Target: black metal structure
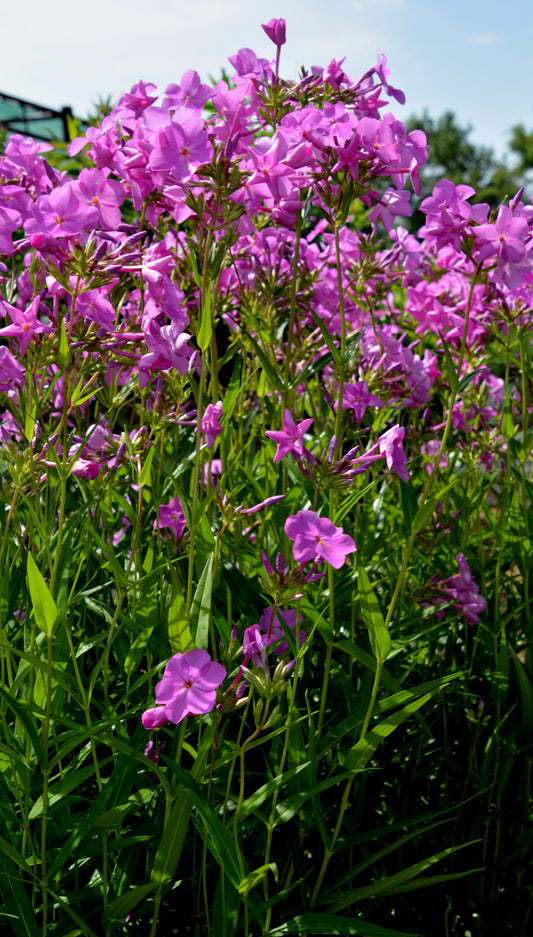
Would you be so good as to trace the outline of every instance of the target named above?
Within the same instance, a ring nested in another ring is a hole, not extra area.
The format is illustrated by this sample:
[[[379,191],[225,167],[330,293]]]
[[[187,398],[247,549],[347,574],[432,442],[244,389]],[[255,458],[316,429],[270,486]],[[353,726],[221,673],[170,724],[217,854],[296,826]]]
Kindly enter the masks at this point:
[[[70,107],[64,107],[61,112],[0,92],[0,128],[4,128],[10,133],[18,133],[48,142],[55,140],[70,142],[69,120],[73,115]]]

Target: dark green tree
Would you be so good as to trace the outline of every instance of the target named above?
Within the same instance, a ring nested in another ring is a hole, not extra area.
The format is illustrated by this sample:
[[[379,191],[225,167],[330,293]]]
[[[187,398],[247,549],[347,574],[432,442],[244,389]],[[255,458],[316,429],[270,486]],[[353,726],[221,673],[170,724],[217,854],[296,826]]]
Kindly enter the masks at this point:
[[[528,132],[522,124],[513,127],[511,131],[511,139],[509,144],[509,148],[519,161],[518,168],[518,172],[523,175],[533,168],[533,131]]]

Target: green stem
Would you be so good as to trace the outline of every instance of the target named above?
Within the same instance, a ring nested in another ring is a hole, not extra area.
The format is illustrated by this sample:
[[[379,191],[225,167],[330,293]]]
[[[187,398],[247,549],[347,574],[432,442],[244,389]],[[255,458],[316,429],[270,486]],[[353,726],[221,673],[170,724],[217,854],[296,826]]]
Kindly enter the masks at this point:
[[[340,363],[338,374],[339,381],[338,396],[338,403],[335,424],[335,431],[336,443],[335,458],[340,459],[342,455],[342,407],[345,378],[346,364],[345,358],[346,354],[346,322],[342,276],[340,244],[339,231],[340,233],[340,224],[336,221],[334,230],[335,240],[335,250],[338,294],[339,298],[339,310],[341,321],[341,330]]]

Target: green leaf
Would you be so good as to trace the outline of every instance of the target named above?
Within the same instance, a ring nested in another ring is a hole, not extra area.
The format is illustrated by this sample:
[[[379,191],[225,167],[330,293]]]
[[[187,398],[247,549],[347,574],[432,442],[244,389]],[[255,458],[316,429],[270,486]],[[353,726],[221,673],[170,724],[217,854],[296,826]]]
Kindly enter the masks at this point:
[[[133,806],[130,802],[125,804],[117,805],[104,813],[96,820],[93,827],[96,833],[100,835],[106,835],[110,831],[119,831],[123,821],[127,813]]]
[[[0,893],[2,897],[2,916],[9,917],[11,927],[15,937],[40,937],[41,933],[30,901],[21,881],[21,875],[15,864],[4,856],[0,854]]]
[[[374,708],[374,712],[377,716],[380,713],[385,712],[418,698],[428,693],[432,694],[445,688],[454,680],[465,676],[466,671],[459,671],[440,677],[408,689],[402,689],[390,696],[377,702]]]
[[[512,412],[509,389],[509,384],[508,381],[505,390],[504,413],[501,428],[502,436],[507,440],[511,439],[515,436],[516,432],[512,416]]]
[[[329,935],[329,937],[336,935],[361,935],[361,937],[419,937],[412,932],[398,931],[372,924],[367,921],[359,920],[352,917],[346,918],[331,914],[305,914],[296,917],[268,932],[268,937],[283,937],[287,934]]]
[[[515,652],[513,648],[509,645],[509,652],[516,671],[520,693],[521,707],[521,722],[520,733],[522,745],[527,746],[533,736],[533,689],[530,677],[526,668]]]
[[[218,818],[213,808],[208,805],[200,794],[190,789],[188,795],[200,817],[193,816],[194,822],[202,834],[204,827],[207,834],[206,841],[208,848],[218,862],[220,869],[224,870],[233,886],[241,893],[247,894],[249,890],[242,891],[243,878],[240,871],[239,859],[234,841],[230,832]],[[248,874],[246,865],[242,859],[245,876]]]
[[[190,793],[194,784],[202,779],[213,740],[214,727],[210,726],[204,735],[198,754],[187,777],[188,787],[180,790],[173,805],[158,846],[152,867],[151,880],[159,884],[167,883],[171,881],[176,871],[182,852],[190,820],[193,803]],[[185,776],[186,772],[181,772],[180,776]]]
[[[428,693],[421,697],[411,702],[401,710],[391,715],[367,732],[366,736],[358,741],[345,758],[346,766],[355,771],[360,771],[365,767],[379,745],[400,725],[418,710],[431,698],[432,694]]]
[[[27,575],[33,610],[36,623],[41,630],[49,637],[53,635],[53,629],[58,616],[57,608],[55,603],[42,575],[34,561],[33,557],[30,552],[27,557]]]
[[[31,443],[35,434],[35,426],[37,414],[37,396],[34,387],[31,395],[31,409],[26,412],[25,417],[24,434],[27,440]],[[28,393],[26,393],[26,399],[28,399]]]
[[[422,506],[418,510],[412,522],[412,533],[418,533],[424,529],[431,517],[439,499],[436,495],[428,498]]]
[[[310,310],[315,326],[318,327],[325,342],[337,367],[340,368],[341,360],[339,349],[336,347],[323,319],[322,320],[311,307]]]
[[[211,290],[209,287],[205,292],[204,304],[199,313],[199,324],[197,336],[197,343],[202,351],[207,349],[210,345],[212,334],[212,322],[211,309],[212,301]]]
[[[194,282],[198,288],[201,288],[202,282],[201,276],[199,271],[198,262],[196,255],[192,246],[189,246],[189,249],[187,253],[192,269]]]
[[[267,876],[269,871],[272,871],[276,882],[278,881],[278,872],[276,863],[271,862],[257,868],[242,879],[237,891],[243,895],[248,895],[250,891],[263,881]]]
[[[171,565],[170,570],[172,588],[170,604],[168,615],[168,628],[170,648],[173,654],[180,653],[184,653],[188,650],[194,647],[194,643],[188,621],[186,609],[186,601],[183,587],[174,568]]]
[[[414,487],[411,481],[407,482],[400,481],[400,491],[401,503],[405,525],[405,526],[409,532],[411,531],[414,519],[418,511],[418,504],[415,492]]]
[[[95,541],[101,552],[101,565],[104,569],[107,564],[111,567],[113,574],[118,585],[125,587],[127,583],[125,572],[123,568],[118,561],[115,555],[113,544],[105,541],[90,523],[85,526],[85,532]]]
[[[401,685],[391,678],[385,679],[382,671],[382,681],[386,684],[393,684],[392,689],[398,687],[397,691],[390,696],[377,702],[374,708],[374,714],[378,715],[400,706],[411,702],[429,693],[433,694],[445,688],[454,680],[464,676],[466,672],[460,671],[419,685],[407,690],[401,689]],[[355,732],[358,726],[362,726],[364,719],[364,712],[354,712],[349,716],[337,723],[321,741],[318,757],[321,760],[329,749],[338,744],[341,739]],[[350,642],[339,642],[336,646],[339,647]],[[373,658],[369,658],[374,664],[374,672],[377,666]]]
[[[10,842],[3,837],[0,836],[0,854],[2,854],[14,863],[20,870],[24,870],[27,874],[31,875],[31,871],[22,855],[19,852]]]
[[[361,564],[358,568],[358,586],[362,617],[368,629],[371,646],[377,661],[381,663],[385,661],[390,651],[391,645],[391,638],[386,626],[376,597],[366,571]]]
[[[423,878],[420,882],[413,882],[420,876],[422,872],[456,852],[481,841],[477,839],[445,849],[394,874],[364,887],[353,889],[343,893],[342,899],[333,905],[332,910],[339,911],[355,902],[390,894],[396,894],[410,890],[423,882]]]
[[[0,683],[0,695],[5,701],[7,705],[13,712],[16,717],[22,724],[28,736],[41,767],[45,765],[45,758],[43,746],[39,735],[36,730],[27,702],[15,699]]]
[[[139,477],[139,483],[140,487],[150,486],[151,478],[151,468],[154,456],[155,446],[151,446],[143,465]]]
[[[96,395],[99,391],[99,387],[93,387],[86,391],[87,385],[85,376],[81,376],[71,394],[71,403],[76,406],[81,406]]]
[[[70,352],[64,319],[61,319],[60,328],[60,338],[58,356],[58,361],[61,367],[64,369],[68,368],[70,361]]]
[[[214,553],[211,553],[205,565],[191,604],[190,627],[194,646],[200,649],[207,649],[211,608],[211,604],[213,581]]]
[[[233,417],[235,404],[238,397],[244,388],[245,384],[251,379],[253,371],[249,374],[241,389],[241,379],[242,363],[241,358],[237,355],[234,362],[233,369],[230,381],[223,399],[222,413],[220,421],[222,427],[226,427]]]
[[[257,341],[249,334],[248,338],[271,383],[280,393],[283,393],[283,385],[280,379],[276,367],[272,364],[267,356],[263,351]]]
[[[235,937],[239,916],[239,909],[241,905],[241,898],[238,892],[227,880],[223,872],[221,872],[216,886],[212,921],[213,937]]]
[[[102,922],[106,928],[113,922],[123,922],[128,914],[146,897],[152,892],[156,890],[159,886],[158,882],[151,882],[135,888],[111,902],[107,907],[102,918]]]

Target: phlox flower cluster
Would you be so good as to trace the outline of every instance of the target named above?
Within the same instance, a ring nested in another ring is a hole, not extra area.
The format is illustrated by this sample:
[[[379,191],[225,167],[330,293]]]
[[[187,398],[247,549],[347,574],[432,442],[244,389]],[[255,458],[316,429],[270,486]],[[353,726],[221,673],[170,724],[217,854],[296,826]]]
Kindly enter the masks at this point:
[[[389,98],[403,104],[403,93],[391,85],[385,55],[356,80],[344,71],[344,59],[305,71],[293,83],[280,79],[280,53],[286,42],[285,20],[272,19],[262,27],[276,49],[272,62],[243,47],[229,58],[229,75],[210,88],[193,69],[163,90],[140,80],[100,122],[68,146],[79,172],[60,172],[47,157],[52,147],[17,134],[10,136],[0,158],[0,441],[14,489],[39,497],[49,479],[71,485],[84,504],[93,501],[109,514],[94,525],[101,532],[111,521],[106,488],[112,476],[121,504],[121,538],[151,535],[161,549],[184,557],[192,542],[216,553],[216,561],[240,569],[246,550],[261,552],[266,583],[275,607],[244,632],[243,654],[263,668],[270,652],[285,653],[288,630],[296,637],[295,611],[279,611],[324,576],[323,563],[347,576],[356,540],[328,517],[324,492],[349,485],[355,500],[377,462],[384,489],[408,482],[411,465],[436,458],[447,417],[440,395],[448,394],[449,360],[458,367],[458,381],[475,373],[450,405],[455,452],[489,470],[506,449],[500,413],[506,390],[484,360],[484,348],[493,333],[508,334],[512,323],[529,324],[533,283],[533,206],[519,193],[495,213],[471,202],[475,190],[442,179],[422,204],[426,224],[414,236],[397,223],[411,215],[408,181],[417,194],[428,148],[422,131],[410,130],[388,108]],[[201,649],[173,656],[156,691],[156,706],[142,717],[148,728],[211,711],[226,671]],[[458,554],[459,573],[438,586],[471,622],[483,607],[463,555]],[[279,542],[262,538],[272,515],[293,545],[289,563]],[[523,419],[526,402],[510,396],[508,419]],[[304,501],[288,485],[298,472],[307,489]],[[367,221],[366,233],[351,222],[354,203]],[[198,571],[191,553],[187,587],[189,600]],[[153,479],[142,471],[148,457],[158,466]],[[257,467],[272,473],[263,491]],[[174,493],[188,491],[194,511]],[[135,525],[132,491],[138,496]],[[280,551],[271,563],[265,550]],[[286,495],[291,506],[281,515]]]
[[[444,580],[439,580],[438,576],[433,576],[430,581],[430,594],[418,603],[424,608],[439,606],[447,602],[452,604],[456,611],[470,626],[479,623],[479,614],[485,610],[486,604],[484,597],[480,595],[478,588],[463,554],[458,552],[456,559],[459,570],[457,574],[451,576]],[[444,618],[445,610],[439,607],[434,614],[439,618]]]

